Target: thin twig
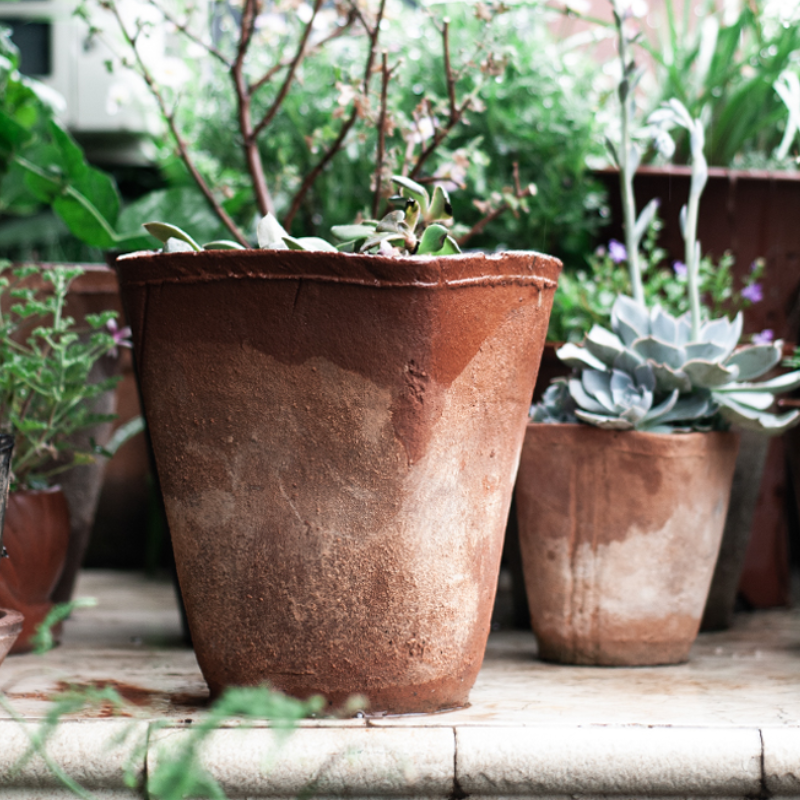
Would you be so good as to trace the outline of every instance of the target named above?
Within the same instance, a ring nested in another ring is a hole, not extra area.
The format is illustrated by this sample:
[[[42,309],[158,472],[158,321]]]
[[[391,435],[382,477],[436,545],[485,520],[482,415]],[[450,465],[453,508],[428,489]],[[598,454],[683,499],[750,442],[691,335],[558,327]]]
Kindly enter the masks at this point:
[[[168,109],[165,98],[159,89],[153,76],[144,62],[138,48],[136,38],[130,34],[122,19],[116,2],[108,2],[103,5],[113,13],[124,39],[134,54],[140,73],[157,104],[161,113],[169,128],[177,147],[181,158],[196,184],[216,214],[238,242],[244,246],[249,246],[246,238],[233,220],[218,201],[195,165],[186,145],[178,130],[174,112]]]
[[[307,42],[322,4],[323,0],[316,0],[312,12],[312,16],[306,25],[297,48],[295,55],[290,64],[282,85],[276,97],[270,107],[256,126],[252,136],[257,137],[273,120],[285,98],[295,77],[296,71],[304,56]]]
[[[464,113],[468,110],[474,99],[471,93],[456,110],[455,116],[450,118],[444,127],[437,130],[431,143],[420,155],[414,167],[411,171],[409,177],[412,179],[416,179],[424,164],[446,138],[463,117]]]
[[[459,246],[463,246],[472,238],[480,233],[492,222],[511,208],[508,202],[504,200],[497,208],[491,210],[468,231],[457,239]],[[515,197],[520,200],[533,194],[529,186],[522,188],[520,179],[518,162],[514,162],[513,167],[513,174]]]
[[[247,168],[253,185],[257,205],[261,214],[275,213],[274,204],[267,185],[265,173],[252,122],[252,95],[244,71],[246,56],[251,43],[259,8],[259,0],[246,0],[242,15],[237,55],[231,71],[231,75],[237,99],[239,125]]]
[[[285,228],[289,229],[294,218],[299,210],[306,195],[324,169],[340,149],[347,135],[357,120],[359,113],[358,105],[354,103],[354,108],[348,118],[343,124],[338,135],[312,170],[307,174],[293,199],[283,224]],[[365,68],[363,82],[363,91],[366,96],[368,92],[380,33],[380,28],[383,18],[386,4],[386,0],[381,0],[373,28],[369,26],[364,19],[360,11],[356,11],[369,35],[369,48]]]
[[[158,10],[161,15],[188,39],[202,47],[207,53],[218,60],[228,69],[232,69],[232,63],[224,54],[211,44],[207,42],[190,30],[187,23],[182,23],[163,6],[154,0],[148,0],[149,4]]]
[[[375,175],[375,189],[372,210],[372,218],[377,220],[381,197],[383,164],[385,153],[387,103],[388,87],[392,72],[388,66],[388,52],[383,50],[381,60],[381,88],[380,111],[378,123],[378,140]]]

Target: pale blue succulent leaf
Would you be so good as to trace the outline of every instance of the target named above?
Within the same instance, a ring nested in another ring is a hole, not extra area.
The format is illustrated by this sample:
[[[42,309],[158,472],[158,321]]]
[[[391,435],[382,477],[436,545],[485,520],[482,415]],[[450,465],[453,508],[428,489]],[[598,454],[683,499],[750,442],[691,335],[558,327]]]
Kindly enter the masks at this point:
[[[647,360],[666,365],[675,369],[680,369],[686,360],[686,352],[684,348],[661,341],[651,336],[647,336],[636,340],[631,346],[632,350]]]
[[[650,335],[650,320],[647,308],[626,295],[619,295],[613,304],[611,314],[612,328],[626,344],[630,344],[621,326],[626,330],[631,328],[636,334],[634,339]]]
[[[678,390],[674,390],[668,397],[656,406],[650,409],[645,417],[646,422],[651,423],[659,420],[673,410],[679,398],[679,394]]]
[[[712,342],[695,342],[684,345],[688,360],[718,361],[722,359],[727,355],[728,351],[724,348]]]
[[[770,392],[745,392],[728,391],[720,393],[719,402],[723,404],[726,402],[733,402],[743,406],[762,411],[768,410],[775,403],[775,396]]]
[[[675,404],[668,412],[661,414],[659,421],[663,423],[672,422],[685,422],[709,417],[717,411],[717,405],[708,394],[696,394],[685,397],[679,397]]]
[[[654,337],[660,340],[675,345],[683,344],[679,341],[679,321],[674,317],[666,312],[659,306],[655,306],[651,312],[651,332]]]
[[[573,343],[566,343],[556,351],[557,357],[564,363],[574,369],[594,369],[601,370],[605,369],[604,363],[594,356],[585,348]]]
[[[738,367],[727,367],[720,363],[700,360],[694,360],[685,362],[682,368],[683,372],[688,376],[692,383],[693,387],[708,388],[720,387],[735,381],[738,375]]]
[[[568,384],[570,395],[578,406],[580,408],[593,413],[605,413],[609,410],[597,400],[586,392],[580,379],[576,378],[570,378]]]
[[[778,364],[782,357],[782,346],[778,343],[771,343],[767,344],[746,346],[733,353],[726,361],[726,365],[735,365],[739,367],[739,373],[738,380],[745,381],[750,381],[765,374]]]
[[[581,376],[581,380],[584,390],[604,406],[607,411],[613,413],[615,409],[615,405],[612,394],[610,385],[611,379],[611,374],[607,372],[596,370],[585,370]]]
[[[611,368],[634,375],[637,368],[644,365],[645,363],[643,358],[629,349],[625,349],[615,358]]]
[[[647,390],[652,393],[656,392],[657,383],[654,371],[652,367],[649,363],[645,363],[636,367],[633,373],[638,386]]]
[[[665,365],[657,364],[651,361],[647,363],[651,368],[655,377],[657,391],[662,392],[670,392],[676,389],[682,393],[690,392],[692,388],[692,382],[683,370],[675,370]]]
[[[594,325],[585,338],[582,344],[595,356],[608,366],[612,366],[617,356],[621,353],[625,351],[625,346],[617,335],[598,325]]]
[[[791,391],[800,387],[800,371],[794,371],[777,377],[770,380],[757,383],[737,382],[716,391],[721,391],[725,390],[737,392],[760,392],[764,391],[773,393],[773,394]]]
[[[627,420],[617,417],[604,416],[583,411],[579,409],[575,413],[576,417],[582,421],[597,427],[608,430],[630,430],[634,428],[633,424]]]
[[[758,431],[770,435],[779,435],[800,422],[800,411],[794,410],[781,415],[774,414],[749,408],[733,401],[723,395],[719,399],[721,404],[720,412],[724,419],[745,429]]]

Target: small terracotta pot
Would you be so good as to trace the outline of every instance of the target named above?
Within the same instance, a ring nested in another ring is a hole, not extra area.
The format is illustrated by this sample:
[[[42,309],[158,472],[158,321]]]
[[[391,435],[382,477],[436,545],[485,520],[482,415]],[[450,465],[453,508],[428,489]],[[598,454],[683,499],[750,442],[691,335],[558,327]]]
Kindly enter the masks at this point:
[[[738,435],[730,433],[661,434],[605,431],[586,425],[528,424],[516,489],[521,545],[532,625],[538,641],[540,658],[563,663],[598,665],[649,665],[685,662],[700,624],[721,541],[738,447]]]
[[[373,711],[429,711],[463,705],[481,666],[496,586],[504,528],[531,397],[560,265],[555,259],[531,253],[430,258],[404,258],[283,251],[211,252],[121,258],[117,263],[123,300],[133,332],[137,368],[174,546],[179,578],[198,661],[213,695],[226,686],[269,683],[297,697],[321,693],[334,705],[354,694],[367,695]]]
[[[22,630],[24,621],[23,615],[15,610],[0,608],[0,666],[8,654]]]
[[[9,494],[5,520],[4,539],[9,557],[0,561],[0,606],[21,612],[25,618],[22,632],[11,650],[14,654],[32,650],[31,637],[52,607],[51,595],[64,567],[70,535],[69,512],[66,500],[59,488],[52,488],[47,490],[13,492]]]

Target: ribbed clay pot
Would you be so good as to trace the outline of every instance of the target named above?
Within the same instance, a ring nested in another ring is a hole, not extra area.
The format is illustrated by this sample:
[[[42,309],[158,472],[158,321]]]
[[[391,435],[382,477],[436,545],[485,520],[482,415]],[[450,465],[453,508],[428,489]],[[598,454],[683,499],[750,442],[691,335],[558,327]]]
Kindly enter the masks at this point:
[[[12,654],[26,652],[32,649],[31,637],[52,607],[51,595],[64,567],[70,535],[69,510],[63,493],[57,487],[46,490],[11,492],[8,497],[3,538],[9,557],[0,561],[0,607],[20,611],[25,617],[22,632],[11,650]]]
[[[528,252],[426,259],[283,251],[217,252],[126,257],[117,262],[123,299],[133,332],[137,366],[196,656],[213,695],[228,685],[270,684],[296,697],[321,693],[334,705],[356,692],[368,696],[372,711],[429,711],[463,705],[480,667],[488,633],[507,512],[559,268],[557,260]]]
[[[685,662],[698,631],[717,557],[727,510],[739,438],[733,433],[661,434],[605,431],[586,425],[530,424],[526,432],[516,490],[521,548],[532,623],[542,659],[564,663],[594,665],[649,665]]]

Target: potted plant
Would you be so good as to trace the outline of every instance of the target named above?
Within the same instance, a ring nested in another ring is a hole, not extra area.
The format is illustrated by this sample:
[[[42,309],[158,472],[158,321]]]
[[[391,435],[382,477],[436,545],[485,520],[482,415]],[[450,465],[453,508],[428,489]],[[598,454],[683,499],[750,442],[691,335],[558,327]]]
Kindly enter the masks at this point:
[[[776,393],[800,384],[800,372],[758,384],[751,383],[780,362],[781,348],[773,343],[738,348],[743,319],[703,319],[698,282],[700,251],[696,236],[700,197],[706,180],[703,127],[676,100],[651,117],[651,125],[688,130],[692,148],[692,193],[683,215],[690,312],[677,319],[658,306],[646,308],[639,259],[640,242],[656,208],[651,202],[637,218],[632,181],[640,154],[631,134],[636,70],[629,56],[623,11],[615,5],[622,71],[619,92],[621,107],[621,141],[613,151],[619,167],[625,213],[626,245],[633,297],[618,296],[611,311],[611,331],[594,325],[581,345],[565,344],[558,356],[576,371],[570,379],[556,382],[535,410],[523,450],[517,490],[521,543],[532,622],[543,658],[572,663],[617,664],[673,663],[685,660],[698,629],[722,534],[737,446],[736,435],[725,430],[731,422],[776,433],[797,422],[797,411],[776,418],[767,411]]]
[[[90,382],[89,376],[96,361],[121,343],[121,335],[106,328],[115,316],[114,312],[85,316],[85,330],[64,313],[69,284],[82,272],[76,268],[11,267],[6,261],[0,270],[0,309],[0,430],[16,438],[10,470],[10,492],[5,516],[4,541],[9,556],[0,563],[0,606],[15,609],[25,615],[24,629],[13,650],[18,653],[30,649],[30,637],[52,606],[51,595],[63,568],[69,542],[69,514],[65,497],[55,483],[56,477],[72,467],[92,461],[98,453],[74,447],[74,433],[110,418],[92,411],[92,402],[115,384],[116,378]],[[48,289],[44,290],[33,281],[37,276]]]

